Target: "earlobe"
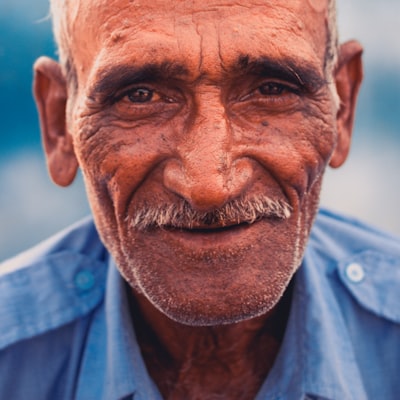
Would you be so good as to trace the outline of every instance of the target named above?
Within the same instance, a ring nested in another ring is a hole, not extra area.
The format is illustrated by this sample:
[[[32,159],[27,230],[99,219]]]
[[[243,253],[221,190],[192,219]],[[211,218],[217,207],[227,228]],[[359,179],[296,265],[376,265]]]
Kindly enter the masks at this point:
[[[68,186],[74,180],[78,167],[78,163],[74,151],[72,139],[66,128],[66,115],[67,93],[66,83],[62,73],[60,65],[52,59],[45,57],[41,57],[36,62],[34,66],[34,95],[39,114],[43,145],[46,155],[48,170],[53,181],[60,186]]]
[[[339,59],[337,67],[334,73],[334,77],[338,95],[340,100],[340,105],[337,114],[337,130],[338,134],[337,145],[330,161],[329,165],[334,168],[340,167],[346,159],[350,148],[351,138],[354,120],[356,104],[359,90],[363,78],[362,57],[362,47],[357,41],[349,41],[340,46],[339,53]]]

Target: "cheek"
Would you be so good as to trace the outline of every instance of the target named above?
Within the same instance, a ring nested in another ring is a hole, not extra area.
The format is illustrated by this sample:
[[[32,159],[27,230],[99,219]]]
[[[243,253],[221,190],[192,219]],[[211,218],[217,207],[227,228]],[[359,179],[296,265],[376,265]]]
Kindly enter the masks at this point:
[[[314,112],[296,112],[289,116],[266,116],[258,120],[256,124],[252,123],[251,130],[248,124],[240,124],[236,130],[236,140],[241,142],[259,163],[282,184],[295,189],[299,196],[309,192],[317,179],[321,176],[335,147],[336,141],[336,135],[333,118],[328,117],[320,118],[324,111]]]
[[[120,231],[128,206],[136,192],[142,187],[148,176],[157,173],[157,167],[167,155],[169,151],[163,133],[153,129],[149,135],[149,127],[135,126],[125,127],[103,118],[92,118],[79,119],[79,123],[75,126],[75,139],[74,144],[77,157],[81,167],[90,204],[97,224],[103,236],[115,235],[116,231]]]

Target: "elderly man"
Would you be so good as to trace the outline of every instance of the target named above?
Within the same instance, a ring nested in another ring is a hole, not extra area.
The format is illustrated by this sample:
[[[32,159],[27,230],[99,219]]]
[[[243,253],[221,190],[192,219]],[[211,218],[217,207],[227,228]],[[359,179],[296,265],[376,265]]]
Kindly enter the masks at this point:
[[[356,99],[362,75],[361,46],[353,41],[337,46],[334,0],[193,1],[137,0],[53,0],[52,12],[56,37],[59,45],[60,63],[41,57],[35,65],[35,92],[50,175],[62,187],[71,184],[79,167],[82,171],[95,223],[87,219],[1,266],[0,293],[0,398],[5,399],[331,399],[395,399],[400,392],[400,322],[399,303],[400,245],[398,240],[359,223],[325,211],[318,212],[318,200],[325,167],[339,167],[348,155]]]

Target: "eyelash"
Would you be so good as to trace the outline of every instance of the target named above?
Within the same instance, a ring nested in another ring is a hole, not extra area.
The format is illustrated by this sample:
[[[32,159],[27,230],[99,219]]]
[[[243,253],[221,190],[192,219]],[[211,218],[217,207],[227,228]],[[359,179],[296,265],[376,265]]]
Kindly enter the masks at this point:
[[[132,89],[125,93],[124,97],[126,97],[133,103],[144,103],[148,102],[152,100],[155,92],[152,90],[145,87],[138,87]],[[136,101],[133,100],[135,94],[137,94],[137,98]]]
[[[302,92],[302,88],[297,87],[293,84],[282,83],[278,81],[270,80],[259,85],[249,93],[239,99],[240,102],[259,99],[261,101],[267,101],[271,102],[271,105],[275,103],[285,103],[289,100],[287,96],[299,96]],[[112,104],[118,103],[122,101],[134,106],[138,107],[148,105],[156,106],[161,100],[165,103],[174,103],[175,101],[171,98],[163,94],[161,94],[156,90],[145,85],[139,85],[130,88],[113,97]]]
[[[274,96],[279,96],[285,93],[286,92],[298,94],[301,93],[299,89],[289,85],[277,82],[274,82],[270,81],[272,82],[267,82],[259,86],[257,90],[258,90],[260,94],[267,96],[267,95]],[[268,86],[271,91],[277,90],[277,92],[275,93],[263,93],[263,89],[267,88]]]
[[[110,95],[108,102],[109,106],[113,107],[114,112],[121,118],[128,120],[133,120],[147,118],[151,117],[156,118],[163,114],[165,118],[172,115],[172,114],[177,112],[179,104],[179,98],[175,95],[174,97],[170,97],[168,92],[172,91],[171,89],[167,88],[161,91],[149,84],[132,84],[132,85],[115,92],[111,97]]]
[[[302,88],[289,83],[284,83],[277,81],[270,80],[264,82],[260,85],[255,86],[251,91],[241,97],[238,101],[243,102],[254,99],[267,100],[276,102],[277,101],[284,101],[285,96],[300,96],[303,92]]]
[[[146,86],[137,86],[125,91],[114,99],[114,103],[122,100],[126,98],[130,103],[137,105],[149,103],[155,103],[161,100],[167,103],[175,103],[174,99],[165,94],[161,93],[154,89],[150,88]],[[132,99],[136,93],[141,92],[147,92],[149,97],[141,101],[140,97],[135,101]]]

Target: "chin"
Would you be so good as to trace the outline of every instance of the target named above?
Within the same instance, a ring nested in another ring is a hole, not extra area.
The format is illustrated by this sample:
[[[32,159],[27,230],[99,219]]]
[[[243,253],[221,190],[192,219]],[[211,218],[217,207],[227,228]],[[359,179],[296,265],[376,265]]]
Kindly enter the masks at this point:
[[[207,274],[203,274],[203,279],[193,277],[175,280],[175,284],[166,280],[155,274],[150,274],[146,276],[139,274],[139,283],[132,273],[132,269],[122,269],[121,272],[132,288],[134,294],[138,294],[148,305],[170,319],[180,324],[191,326],[218,326],[238,323],[247,320],[258,317],[267,313],[275,307],[283,295],[297,268],[288,268],[279,274],[271,276],[266,271],[262,276],[249,273],[235,279],[216,276],[213,281]]]
[[[170,319],[180,324],[195,327],[210,327],[235,324],[258,317],[268,313],[276,304],[279,298],[276,303],[255,307],[251,309],[245,309],[233,310],[231,309],[217,312],[211,309],[207,314],[205,310],[197,311],[191,310],[184,307],[180,308],[158,309],[163,314]]]
[[[299,265],[302,252],[299,248],[297,241],[299,237],[296,224],[282,235],[267,235],[272,228],[268,225],[257,224],[254,228],[256,234],[250,235],[251,231],[247,229],[244,241],[232,239],[222,243],[201,243],[201,247],[188,246],[186,238],[173,242],[168,232],[137,235],[133,240],[125,240],[124,251],[114,256],[121,274],[134,290],[145,298],[147,303],[170,319],[181,324],[193,326],[212,326],[233,324],[261,316],[274,308],[281,298]]]

